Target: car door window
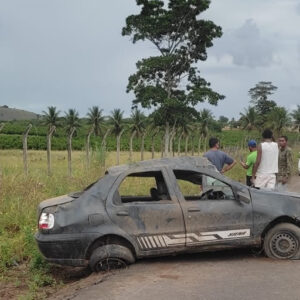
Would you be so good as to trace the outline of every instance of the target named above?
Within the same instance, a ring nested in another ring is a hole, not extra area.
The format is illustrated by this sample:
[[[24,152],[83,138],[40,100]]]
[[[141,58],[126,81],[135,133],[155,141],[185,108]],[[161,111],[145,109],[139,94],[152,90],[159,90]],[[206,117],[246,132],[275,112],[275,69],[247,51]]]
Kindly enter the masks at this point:
[[[136,173],[130,174],[123,179],[116,192],[113,198],[115,203],[121,204],[122,203],[127,203],[146,202],[144,203],[153,202],[158,202],[171,201],[168,189],[161,171],[154,171],[150,172],[146,172]]]
[[[174,172],[177,182],[182,194],[187,201],[204,200],[231,200],[235,199],[232,189],[228,184],[221,181],[212,177],[207,176],[197,172],[180,170],[174,170]]]

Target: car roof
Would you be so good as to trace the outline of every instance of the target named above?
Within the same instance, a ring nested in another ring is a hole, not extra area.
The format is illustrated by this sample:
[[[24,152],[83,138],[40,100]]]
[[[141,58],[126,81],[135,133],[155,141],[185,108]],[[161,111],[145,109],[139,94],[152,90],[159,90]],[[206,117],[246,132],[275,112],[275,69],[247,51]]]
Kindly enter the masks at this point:
[[[202,168],[207,168],[214,171],[217,171],[216,167],[211,163],[205,157],[201,157],[193,156],[195,157],[187,156],[183,156],[181,157],[176,157],[166,158],[154,159],[136,162],[128,164],[117,166],[112,167],[107,170],[107,173],[111,175],[117,175],[121,173],[136,169],[140,171],[144,169],[148,171],[155,168],[168,167],[174,169],[178,168],[183,169],[193,169],[201,167]]]

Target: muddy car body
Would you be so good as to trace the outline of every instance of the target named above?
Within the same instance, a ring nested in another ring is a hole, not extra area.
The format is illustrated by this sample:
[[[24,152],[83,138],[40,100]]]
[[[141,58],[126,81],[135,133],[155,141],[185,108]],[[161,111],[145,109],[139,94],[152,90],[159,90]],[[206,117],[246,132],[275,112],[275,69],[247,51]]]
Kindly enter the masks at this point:
[[[102,178],[82,192],[47,200],[41,203],[38,210],[39,228],[36,238],[40,250],[49,262],[78,266],[90,265],[92,269],[96,271],[121,262],[132,263],[138,258],[189,252],[197,252],[240,247],[263,247],[268,256],[279,258],[298,258],[300,250],[300,194],[283,194],[249,188],[222,175],[204,158],[181,157],[145,161],[133,164],[110,168]],[[146,193],[141,194],[136,187],[140,183]],[[122,186],[127,179],[129,183],[124,191]]]

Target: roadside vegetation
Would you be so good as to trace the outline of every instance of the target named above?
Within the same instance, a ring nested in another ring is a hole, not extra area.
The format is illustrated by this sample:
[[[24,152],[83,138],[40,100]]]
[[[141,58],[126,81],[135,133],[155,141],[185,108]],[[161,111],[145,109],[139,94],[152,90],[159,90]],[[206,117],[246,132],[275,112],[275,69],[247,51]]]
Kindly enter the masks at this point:
[[[22,152],[18,150],[0,150],[0,168],[1,172],[0,179],[0,284],[8,286],[15,296],[20,294],[22,299],[42,298],[62,285],[64,281],[61,275],[51,266],[46,263],[37,248],[34,238],[34,234],[37,230],[37,217],[36,213],[38,204],[45,199],[65,194],[82,189],[102,176],[105,170],[101,165],[103,152],[97,151],[92,151],[90,168],[88,169],[84,159],[85,152],[76,150],[73,154],[73,177],[67,175],[67,151],[52,151],[52,176],[47,176],[47,163],[46,151],[28,151],[28,162],[30,166],[28,175],[23,174]],[[245,171],[238,165],[226,175],[244,183]],[[248,154],[246,149],[227,148],[226,150],[238,160]],[[115,152],[108,152],[106,160],[106,168],[115,164]],[[120,163],[129,163],[128,152],[120,152]],[[133,152],[132,157],[133,161],[140,161],[140,152]],[[152,152],[145,152],[145,159],[151,159]],[[300,147],[294,148],[295,161]],[[130,190],[130,186],[123,186],[125,192]],[[160,157],[161,153],[156,151],[155,157]],[[10,294],[0,294],[1,299]]]

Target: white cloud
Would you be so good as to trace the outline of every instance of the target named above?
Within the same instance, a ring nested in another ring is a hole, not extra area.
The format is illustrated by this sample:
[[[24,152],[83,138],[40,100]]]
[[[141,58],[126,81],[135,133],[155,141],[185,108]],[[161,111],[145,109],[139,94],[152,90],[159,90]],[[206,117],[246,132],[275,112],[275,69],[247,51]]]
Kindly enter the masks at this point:
[[[224,55],[225,53],[232,56],[232,60],[233,64],[240,66],[255,67],[264,67],[269,66],[275,63],[274,50],[274,46],[272,42],[266,38],[262,37],[261,33],[257,25],[253,19],[247,19],[242,26],[234,30],[228,31],[225,32],[223,37],[218,41],[216,41],[214,50],[211,51],[216,53],[219,57]]]

